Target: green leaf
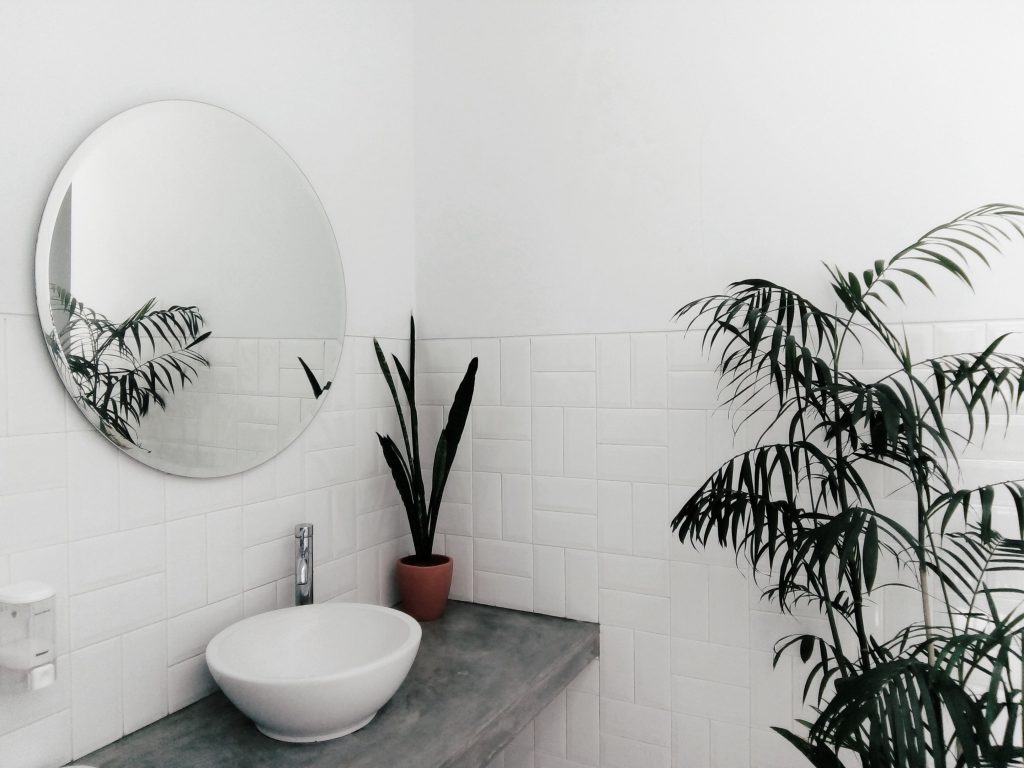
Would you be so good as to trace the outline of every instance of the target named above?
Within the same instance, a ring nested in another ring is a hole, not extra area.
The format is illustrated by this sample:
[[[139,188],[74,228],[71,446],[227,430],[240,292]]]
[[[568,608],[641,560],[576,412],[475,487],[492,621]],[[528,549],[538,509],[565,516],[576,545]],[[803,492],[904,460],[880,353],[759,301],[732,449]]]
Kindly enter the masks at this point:
[[[979,490],[979,494],[982,507],[981,530],[983,538],[989,538],[992,533],[992,513],[994,497],[994,488],[991,486],[984,486]]]
[[[373,342],[374,348],[380,369],[385,379],[392,396],[399,420],[406,452],[406,456],[411,460],[413,456],[413,452],[407,427],[406,422],[398,392],[385,357],[378,340],[374,337]],[[409,407],[415,407],[414,401]]]
[[[877,519],[872,517],[866,529],[863,550],[863,571],[866,589],[869,594],[874,586],[877,571],[879,552],[879,536]]]
[[[908,337],[880,314],[887,300],[904,300],[903,287],[913,281],[932,292],[929,271],[950,275],[969,287],[972,265],[985,266],[1004,239],[1024,237],[1024,208],[996,204],[979,208],[931,230],[887,261],[877,260],[863,272],[825,265],[842,309],[825,313],[795,293],[762,279],[733,282],[724,293],[685,304],[676,315],[703,332],[703,347],[716,351],[723,399],[741,426],[757,414],[764,429],[755,446],[724,461],[688,498],[671,523],[680,540],[699,548],[716,543],[733,551],[756,574],[767,574],[762,596],[788,611],[810,606],[821,611],[821,637],[802,635],[776,644],[776,662],[784,648],[796,649],[806,666],[805,697],[816,695],[819,709],[806,738],[778,729],[810,764],[835,768],[846,749],[862,766],[893,768],[1007,766],[1024,759],[1019,741],[1024,620],[998,618],[999,605],[1018,606],[1024,593],[1016,582],[1024,567],[1024,482],[994,483],[971,490],[958,490],[952,476],[962,450],[955,424],[945,422],[948,411],[964,414],[968,440],[988,432],[993,415],[1011,414],[1024,400],[1024,358],[1000,352],[1001,337],[980,353],[946,356],[915,363]],[[879,584],[879,573],[902,573],[905,569],[928,581],[927,623],[914,624],[887,641],[866,614],[882,590],[909,584]],[[873,381],[843,369],[842,345],[879,341],[892,355],[893,371]],[[906,525],[882,513],[870,497],[867,468],[885,474],[886,491],[899,488],[917,503],[906,504]],[[1007,542],[993,530],[997,497],[1005,493],[1016,513],[1022,541]],[[970,524],[965,534],[946,530],[961,511]],[[766,435],[777,427],[788,436],[768,445]]]
[[[466,372],[456,392],[446,425],[441,436],[445,444],[445,460],[439,471],[435,458],[435,479],[431,491],[429,510],[432,532],[436,527],[437,514],[444,490],[469,413],[475,384],[475,378],[478,367],[478,358],[474,357],[470,362]]]
[[[425,491],[422,476],[422,469],[419,442],[418,419],[418,409],[416,404],[415,385],[413,376],[406,372],[401,362],[396,355],[392,356],[409,404],[410,418],[409,422],[411,450],[410,467],[412,472],[413,490],[414,499],[419,507],[423,506]],[[415,352],[413,347],[410,351],[410,360],[415,360]]]
[[[417,554],[421,554],[421,549],[427,533],[417,515],[412,496],[412,487],[409,469],[404,460],[399,449],[391,437],[376,433],[385,459],[391,471],[396,487],[405,509]],[[426,554],[430,554],[429,547]]]
[[[446,482],[446,469],[448,465],[449,452],[448,449],[447,436],[443,430],[437,444],[433,463],[432,476],[432,489],[443,488]],[[433,509],[433,491],[431,509]],[[441,494],[436,494],[439,499]]]
[[[297,357],[309,383],[315,399],[319,399],[323,392],[330,388],[331,382],[328,381],[322,388],[313,372],[309,367],[301,356]]]
[[[198,345],[210,337],[212,332],[208,331],[201,334],[189,343],[187,344],[185,348],[188,349],[192,348]],[[150,333],[150,340],[153,344],[153,339]]]
[[[801,659],[804,663],[808,662],[812,655],[816,644],[816,639],[812,636],[803,636],[800,641],[799,653]]]
[[[833,751],[823,745],[811,743],[787,729],[779,727],[772,727],[772,730],[781,735],[802,754],[805,759],[815,768],[846,768]]]

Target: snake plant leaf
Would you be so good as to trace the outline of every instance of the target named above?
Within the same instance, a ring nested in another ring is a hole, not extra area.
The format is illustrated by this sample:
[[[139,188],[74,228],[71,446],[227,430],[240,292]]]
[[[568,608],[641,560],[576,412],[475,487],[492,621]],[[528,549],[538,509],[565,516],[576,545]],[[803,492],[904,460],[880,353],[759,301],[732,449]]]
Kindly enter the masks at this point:
[[[424,488],[418,434],[418,412],[415,393],[415,383],[413,377],[407,373],[397,355],[393,355],[393,360],[409,404],[412,453],[410,457],[410,467],[412,471],[413,490],[415,498],[421,501],[424,497],[425,492]],[[415,353],[413,344],[411,344],[410,353],[410,360],[414,360]]]
[[[409,469],[392,437],[376,433],[385,459],[390,469],[400,497],[406,510],[414,542],[422,537],[421,523],[415,514]]]
[[[315,399],[319,399],[322,394],[332,385],[329,380],[322,388],[315,375],[301,356],[298,356],[297,358],[306,376],[309,383]]]
[[[437,472],[437,457],[435,454],[435,477],[429,507],[431,517],[435,521],[443,493],[469,413],[475,385],[475,378],[478,367],[478,358],[474,357],[470,362],[466,372],[456,392],[446,425],[443,430],[442,436],[445,448],[444,459],[439,476]]]
[[[392,355],[392,360],[396,369],[406,397],[407,402],[411,403],[415,403],[415,392],[414,383],[405,369],[397,355]]]
[[[432,484],[430,504],[429,508],[431,517],[436,517],[436,511],[439,507],[440,501],[447,480],[450,454],[446,432],[442,431],[436,447],[432,468]]]
[[[399,420],[406,452],[406,456],[412,458],[412,450],[410,439],[402,406],[391,372],[378,340],[374,338],[373,343],[375,352],[380,369],[385,379],[391,394]],[[410,403],[411,407],[415,407],[415,403]]]
[[[448,443],[446,434],[442,431],[436,447],[432,471],[432,483],[430,504],[427,515],[427,538],[429,545],[427,555],[431,551],[440,510],[440,505],[448,475],[449,459]]]

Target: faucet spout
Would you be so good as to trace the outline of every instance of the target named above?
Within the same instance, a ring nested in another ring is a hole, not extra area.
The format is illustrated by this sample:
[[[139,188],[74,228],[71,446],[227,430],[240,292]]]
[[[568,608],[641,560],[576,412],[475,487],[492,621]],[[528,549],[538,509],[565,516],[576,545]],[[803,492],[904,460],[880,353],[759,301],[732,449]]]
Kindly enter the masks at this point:
[[[309,523],[304,523],[295,526],[295,605],[305,605],[313,603],[314,599],[313,584],[313,525]]]

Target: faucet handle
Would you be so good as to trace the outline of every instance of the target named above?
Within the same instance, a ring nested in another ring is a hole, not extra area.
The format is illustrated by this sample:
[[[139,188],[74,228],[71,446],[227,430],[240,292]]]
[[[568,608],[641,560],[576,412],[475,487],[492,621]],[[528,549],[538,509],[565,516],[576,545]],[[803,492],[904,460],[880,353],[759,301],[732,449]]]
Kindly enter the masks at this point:
[[[295,525],[294,532],[295,537],[300,539],[312,537],[313,533],[313,524],[309,523]]]

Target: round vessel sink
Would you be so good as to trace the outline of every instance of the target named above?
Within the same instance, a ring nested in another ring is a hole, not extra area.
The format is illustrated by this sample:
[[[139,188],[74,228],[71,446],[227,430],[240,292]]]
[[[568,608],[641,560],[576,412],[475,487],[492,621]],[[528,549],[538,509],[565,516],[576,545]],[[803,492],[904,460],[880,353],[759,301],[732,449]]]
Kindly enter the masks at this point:
[[[328,603],[281,609],[247,618],[223,630],[208,644],[206,657],[212,676],[235,706],[254,721],[260,731],[275,739],[292,742],[311,742],[338,738],[365,726],[396,692],[410,670],[423,634],[419,624],[407,615],[386,607],[352,603]]]

